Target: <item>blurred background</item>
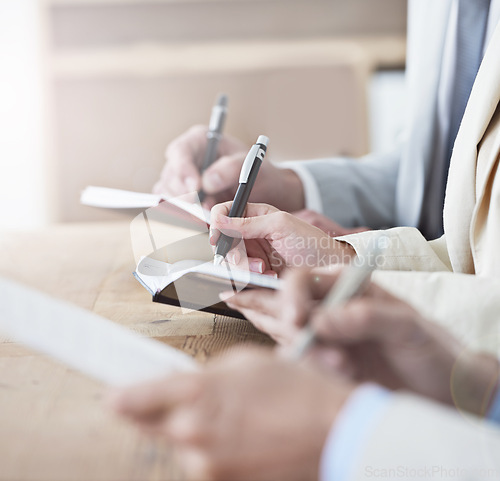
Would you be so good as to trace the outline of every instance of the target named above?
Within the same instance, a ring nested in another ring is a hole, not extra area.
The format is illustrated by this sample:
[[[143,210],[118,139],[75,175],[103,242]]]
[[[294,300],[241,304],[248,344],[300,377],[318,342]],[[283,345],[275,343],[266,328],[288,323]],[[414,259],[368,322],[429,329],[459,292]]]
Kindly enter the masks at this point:
[[[251,144],[261,133],[271,137],[269,155],[275,161],[313,158],[343,154],[354,156],[391,149],[401,128],[404,111],[404,76],[406,21],[406,0],[0,0],[0,230],[39,228],[51,223],[104,220],[117,215],[78,205],[81,190],[89,184],[146,192],[150,191],[164,163],[164,150],[169,141],[195,123],[207,123],[216,94],[223,91],[229,95],[229,112],[225,131]]]

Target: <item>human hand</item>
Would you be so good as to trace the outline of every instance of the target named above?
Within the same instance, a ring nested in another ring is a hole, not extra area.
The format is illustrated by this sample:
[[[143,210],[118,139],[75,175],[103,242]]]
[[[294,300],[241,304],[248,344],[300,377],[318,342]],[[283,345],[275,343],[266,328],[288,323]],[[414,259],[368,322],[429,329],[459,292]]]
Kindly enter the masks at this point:
[[[236,191],[242,164],[248,152],[248,147],[239,140],[227,135],[223,136],[218,145],[218,159],[201,176],[200,171],[207,143],[206,133],[208,128],[199,124],[192,127],[169,144],[166,150],[166,162],[161,174],[160,180],[155,184],[153,191],[158,194],[166,194],[178,196],[203,189],[206,195],[204,205],[209,208],[218,203],[232,199]],[[290,170],[277,168],[270,161],[264,161],[261,167],[250,199],[267,202],[286,210],[294,210],[301,209],[304,204],[304,197],[302,183],[296,174]]]
[[[204,156],[207,143],[207,127],[202,125],[195,125],[175,139],[167,146],[165,154],[166,162],[161,174],[160,178],[153,188],[154,192],[160,194],[181,195],[200,190],[202,183],[200,169]],[[240,166],[246,154],[247,147],[237,139],[224,135],[218,143],[218,158],[221,163]],[[210,186],[212,175],[207,175],[206,183]],[[225,189],[221,189],[220,194],[222,196]],[[211,170],[207,169],[206,174]]]
[[[199,373],[174,375],[166,379],[115,392],[110,399],[111,407],[147,432],[165,437],[174,443],[178,449],[179,459],[189,479],[268,481],[276,480],[305,481],[318,479],[319,462],[324,443],[338,412],[355,387],[350,383],[328,378],[306,366],[282,361],[263,350],[247,350],[218,360]]]
[[[491,400],[492,387],[498,380],[499,370],[497,358],[485,354],[469,352],[444,328],[425,319],[409,305],[374,284],[369,285],[362,295],[341,306],[331,309],[318,303],[318,299],[324,297],[339,276],[326,273],[321,274],[304,271],[296,271],[289,274],[280,299],[283,306],[282,322],[299,327],[309,319],[320,341],[311,352],[312,358],[357,382],[373,381],[392,389],[406,389],[441,402],[457,405],[462,409],[478,414],[484,414],[485,407]],[[451,389],[450,384],[457,387]]]
[[[311,312],[328,291],[327,285],[331,286],[337,277],[335,273],[341,269],[341,265],[333,267],[329,266],[328,269],[315,269],[316,277],[320,276],[323,271],[328,273],[326,279],[332,282],[306,284],[302,287],[303,281],[302,276],[309,278],[310,270],[304,269],[286,269],[283,274],[284,282],[284,290],[259,289],[255,288],[241,291],[235,294],[229,291],[221,294],[221,299],[230,307],[244,314],[247,319],[258,329],[267,334],[283,347],[289,345],[307,321]],[[295,283],[302,290],[291,300],[290,291],[296,292]]]
[[[210,243],[215,246],[221,232],[235,238],[245,239],[244,245],[251,269],[261,273],[270,270],[279,273],[286,267],[314,267],[348,262],[355,256],[355,252],[350,245],[336,241],[319,229],[303,221],[288,213],[266,204],[248,204],[246,209],[244,218],[228,218],[232,202],[215,205],[211,212],[211,224]],[[236,264],[246,254],[242,252],[241,256],[232,256]],[[239,242],[238,248],[242,246]]]
[[[307,209],[304,209],[299,211],[293,212],[293,215],[322,230],[329,235],[333,237],[341,236],[371,230],[367,227],[346,228],[335,222],[328,217],[315,211]]]

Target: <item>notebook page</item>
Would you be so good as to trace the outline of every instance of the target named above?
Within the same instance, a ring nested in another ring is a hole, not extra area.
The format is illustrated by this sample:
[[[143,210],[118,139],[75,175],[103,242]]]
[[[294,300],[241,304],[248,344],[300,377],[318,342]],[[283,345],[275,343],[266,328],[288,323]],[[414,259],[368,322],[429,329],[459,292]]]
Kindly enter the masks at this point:
[[[81,192],[80,202],[85,205],[97,207],[116,209],[124,209],[147,208],[155,206],[163,199],[160,195],[145,193],[140,193],[117,189],[93,186],[88,186]]]
[[[162,290],[168,285],[190,272],[194,272],[209,275],[217,278],[231,280],[245,284],[249,284],[260,287],[273,289],[277,290],[281,288],[282,280],[269,276],[233,268],[227,269],[226,265],[215,266],[212,262],[206,262],[194,260],[186,260],[170,264],[144,256],[139,263],[134,274],[141,284],[153,295]]]

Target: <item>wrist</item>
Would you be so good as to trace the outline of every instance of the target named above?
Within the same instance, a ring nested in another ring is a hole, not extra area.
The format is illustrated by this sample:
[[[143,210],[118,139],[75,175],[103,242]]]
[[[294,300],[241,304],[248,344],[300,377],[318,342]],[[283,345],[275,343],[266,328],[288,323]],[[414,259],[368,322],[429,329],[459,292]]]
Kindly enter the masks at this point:
[[[350,264],[357,256],[356,252],[352,246],[348,243],[331,238],[332,243],[330,259],[329,265],[338,264]]]
[[[334,384],[329,383],[329,387],[331,391],[329,395],[322,397],[321,402],[315,410],[316,415],[321,417],[318,420],[318,425],[322,427],[317,434],[318,446],[318,457],[316,461],[317,470],[315,470],[313,479],[321,479],[322,463],[322,457],[332,432],[335,428],[339,420],[339,416],[346,406],[353,395],[359,387],[358,385],[348,382],[341,381]]]
[[[384,412],[390,404],[391,395],[389,391],[378,386],[370,384],[365,384],[360,386],[351,393],[338,414],[327,438],[322,454],[319,480],[324,481],[331,480],[342,481],[354,478],[356,469],[359,464],[359,458],[364,449],[366,441],[373,433]]]
[[[451,381],[451,390],[454,403],[458,409],[472,413],[482,417],[486,416],[497,393],[499,386],[500,366],[497,358],[488,354],[467,352],[458,359],[454,368]]]

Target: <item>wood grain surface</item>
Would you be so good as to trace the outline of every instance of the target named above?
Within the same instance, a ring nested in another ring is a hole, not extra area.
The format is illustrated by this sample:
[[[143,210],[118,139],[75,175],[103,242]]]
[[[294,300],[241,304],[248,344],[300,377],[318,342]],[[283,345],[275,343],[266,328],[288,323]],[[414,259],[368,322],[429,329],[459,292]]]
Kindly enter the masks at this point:
[[[108,412],[102,402],[106,387],[60,364],[0,336],[0,481],[112,481],[183,480],[170,447],[163,442],[144,438],[131,427]],[[195,312],[183,315],[178,308],[152,303],[150,294],[131,276],[135,266],[129,236],[129,223],[59,225],[35,232],[0,233],[0,275],[22,283],[95,312],[129,328],[183,350],[202,362],[228,349],[237,349],[245,343],[272,345],[272,341],[246,321]]]

